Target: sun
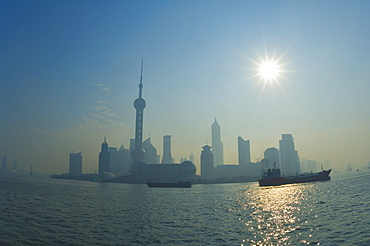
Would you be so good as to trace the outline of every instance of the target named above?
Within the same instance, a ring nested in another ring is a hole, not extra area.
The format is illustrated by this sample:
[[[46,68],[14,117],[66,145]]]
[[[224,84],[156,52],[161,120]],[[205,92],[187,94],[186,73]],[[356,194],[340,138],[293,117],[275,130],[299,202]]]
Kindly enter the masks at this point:
[[[259,87],[262,86],[262,92],[266,89],[271,89],[273,92],[277,87],[283,90],[284,82],[288,81],[287,77],[287,73],[290,73],[294,70],[287,70],[288,66],[291,62],[285,58],[287,50],[279,55],[275,50],[273,53],[269,53],[265,47],[265,54],[261,54],[258,52],[256,52],[256,59],[246,56],[244,57],[251,63],[247,68],[248,72],[251,76],[246,79],[247,80],[253,79],[256,83],[254,85]]]
[[[263,79],[266,81],[276,81],[280,71],[279,66],[277,62],[267,60],[262,62],[259,65],[259,70],[258,68],[259,73],[258,73],[261,77]]]

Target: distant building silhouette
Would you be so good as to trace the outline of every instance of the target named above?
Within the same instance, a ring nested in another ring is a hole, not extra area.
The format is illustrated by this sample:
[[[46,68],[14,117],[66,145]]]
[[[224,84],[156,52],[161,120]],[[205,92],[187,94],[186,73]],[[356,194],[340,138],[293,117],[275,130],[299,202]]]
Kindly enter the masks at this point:
[[[317,161],[313,160],[309,160],[303,159],[301,163],[300,162],[301,166],[301,172],[318,172],[320,170],[319,163]]]
[[[82,173],[82,152],[76,153],[72,153],[74,152],[70,153],[69,164],[69,174],[74,175],[81,175]],[[32,171],[32,165],[31,167],[31,173]]]
[[[264,153],[264,159],[267,163],[266,162],[267,166],[266,168],[270,168],[270,169],[274,167],[274,163],[276,163],[275,166],[275,168],[282,168],[280,167],[279,152],[277,148],[271,147],[272,148],[267,148]]]
[[[248,140],[244,140],[240,135],[238,138],[238,155],[239,165],[243,164],[247,164],[251,162],[250,159],[250,141]]]
[[[132,139],[131,137],[130,142],[129,149],[129,153],[133,153],[132,152],[135,147],[135,139]],[[129,154],[129,166],[131,166],[133,162],[133,160],[131,154]]]
[[[142,144],[143,149],[145,150],[145,154],[144,161],[149,164],[158,164],[158,161],[159,157],[157,154],[157,150],[151,142],[151,138],[149,136],[149,138],[145,140]]]
[[[116,175],[123,175],[127,173],[129,166],[129,150],[125,149],[123,145],[120,145],[122,146],[118,149],[115,147],[108,147],[108,151],[110,156],[109,159],[109,172],[110,172]]]
[[[14,171],[18,171],[18,164],[15,160],[13,163],[12,170]]]
[[[142,91],[143,85],[142,81],[143,65],[143,61],[142,59],[141,67],[141,71],[139,87],[139,96],[134,102],[134,107],[136,110],[136,115],[135,122],[136,120],[135,129],[135,146],[133,150],[131,152],[131,156],[133,160],[133,164],[132,162],[131,167],[129,170],[131,170],[134,164],[139,162],[143,162],[143,161],[145,157],[145,151],[142,147],[143,124],[144,109],[146,106],[146,102],[142,97]]]
[[[5,172],[7,169],[7,158],[5,155],[2,159],[2,170]]]
[[[195,158],[192,152],[191,153],[188,158],[186,157],[181,157],[180,159],[180,163],[185,162],[183,161],[188,161],[188,160],[193,163],[194,163],[194,160]]]
[[[202,147],[203,149],[201,153],[201,174],[202,178],[211,179],[215,178],[214,177],[214,163],[213,165],[214,159],[213,154],[209,145],[206,145]]]
[[[110,172],[110,155],[109,151],[108,144],[106,141],[106,138],[104,138],[104,141],[101,146],[101,151],[99,154],[99,162],[98,173],[100,176],[104,176],[104,172]]]
[[[212,125],[212,150],[214,161],[214,166],[220,165],[224,165],[223,147],[223,143],[221,141],[221,137],[220,126],[217,121],[216,118],[214,122]]]
[[[195,158],[193,153],[192,151],[189,157],[189,159],[193,164],[195,159]]]
[[[130,174],[115,178],[110,180],[110,182],[136,183],[159,182],[171,182],[188,181],[196,177],[196,167],[191,161],[185,161],[180,164],[174,164],[171,154],[171,136],[164,136],[164,154],[162,163],[167,163],[165,164],[153,164],[160,162],[154,146],[150,142],[150,138],[144,142],[142,141],[143,119],[143,111],[146,105],[145,101],[142,98],[142,78],[143,64],[142,62],[139,90],[139,97],[135,100],[134,105],[136,113],[135,140],[130,140],[130,146],[132,161],[130,168]],[[155,162],[149,164],[145,161],[151,162],[154,161],[154,158],[157,158]]]
[[[294,140],[291,134],[282,134],[282,138],[283,139],[279,140],[279,144],[280,164],[282,174],[286,176],[299,174],[300,172],[300,164],[298,154],[294,147]]]
[[[301,173],[300,166],[300,159],[298,153],[298,152],[296,149],[294,152],[294,165],[296,169],[296,173],[300,174]]]
[[[171,151],[171,135],[165,135],[163,138],[163,151],[162,164],[166,164],[173,163]]]

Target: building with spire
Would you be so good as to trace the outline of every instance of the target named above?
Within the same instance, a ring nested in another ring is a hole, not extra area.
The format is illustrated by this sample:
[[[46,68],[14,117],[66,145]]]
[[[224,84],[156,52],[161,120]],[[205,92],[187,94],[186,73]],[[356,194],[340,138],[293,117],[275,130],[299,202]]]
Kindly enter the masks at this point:
[[[215,167],[219,165],[224,165],[223,146],[223,142],[222,144],[221,137],[220,126],[215,117],[215,120],[211,127],[212,133],[212,150],[214,161],[214,165]]]
[[[249,164],[251,162],[250,159],[251,159],[250,154],[250,141],[248,140],[244,140],[240,135],[238,138],[238,157],[239,165],[245,164]]]
[[[163,138],[163,151],[162,164],[166,164],[173,163],[172,159],[171,148],[171,135],[165,135]]]
[[[145,160],[146,156],[146,152],[144,149],[145,145],[149,146],[150,140],[146,143],[143,144],[142,138],[143,132],[143,122],[144,110],[146,103],[142,96],[142,91],[143,85],[142,80],[143,66],[143,62],[142,60],[139,90],[139,97],[134,101],[134,105],[136,112],[135,139],[130,141],[130,146],[132,162],[128,173],[130,174],[104,181],[108,182],[129,183],[165,182],[171,182],[188,181],[191,179],[196,177],[196,167],[191,161],[185,161],[180,164],[172,163],[170,136],[165,136],[164,139],[165,145],[164,152],[170,154],[163,158],[166,164],[157,164],[147,163]]]
[[[104,173],[106,172],[110,172],[110,155],[109,151],[108,144],[106,141],[106,138],[104,138],[104,141],[101,146],[101,151],[99,154],[99,163],[98,172],[99,176],[104,177]]]
[[[145,152],[143,148],[142,147],[143,125],[144,109],[146,106],[146,102],[142,97],[142,91],[143,85],[142,81],[143,67],[143,58],[142,60],[141,67],[141,71],[139,87],[139,96],[134,102],[134,107],[136,110],[136,114],[135,135],[135,146],[131,153],[131,156],[133,160],[133,162],[131,165],[130,171],[135,164],[143,161],[145,157]]]

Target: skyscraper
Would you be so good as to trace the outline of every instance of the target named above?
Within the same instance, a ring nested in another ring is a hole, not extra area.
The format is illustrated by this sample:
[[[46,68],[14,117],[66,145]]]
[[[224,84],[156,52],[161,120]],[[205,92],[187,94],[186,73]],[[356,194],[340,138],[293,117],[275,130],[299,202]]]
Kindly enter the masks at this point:
[[[238,155],[239,165],[242,164],[246,164],[250,163],[250,141],[248,140],[244,140],[240,135],[238,138]]]
[[[127,173],[128,168],[129,154],[129,150],[125,149],[123,145],[122,144],[120,148],[119,149],[115,147],[108,147],[108,151],[110,156],[109,159],[109,172],[110,172],[117,175],[122,175]]]
[[[149,138],[145,140],[142,144],[142,146],[145,151],[145,156],[144,161],[148,163],[149,164],[158,164],[157,159],[158,159],[157,150],[151,142],[151,138],[149,136]]]
[[[201,174],[202,178],[213,179],[214,177],[214,169],[213,160],[214,162],[213,154],[211,151],[211,147],[208,145],[206,145],[202,147],[203,149],[201,153]]]
[[[165,135],[163,138],[163,151],[162,164],[168,164],[174,162],[172,161],[171,146],[171,135]]]
[[[72,153],[74,152],[70,153],[69,164],[69,174],[76,175],[81,175],[82,173],[82,152],[76,153]],[[32,166],[31,167],[32,169]]]
[[[131,155],[133,162],[132,164],[143,161],[145,156],[145,152],[142,146],[143,123],[143,116],[144,108],[146,107],[146,103],[144,99],[142,97],[142,90],[143,86],[142,81],[143,63],[143,59],[141,65],[141,71],[139,87],[139,96],[134,102],[134,106],[136,110],[136,115],[135,136],[135,148],[132,150]]]
[[[106,138],[104,138],[104,141],[101,146],[101,151],[99,154],[99,164],[98,173],[100,176],[104,176],[104,172],[109,172],[110,170],[110,155],[109,151],[108,144],[106,141]]]
[[[193,153],[191,150],[191,153],[189,157],[189,159],[193,164],[195,162],[195,158]]]
[[[224,165],[223,148],[223,144],[221,141],[220,125],[218,123],[216,119],[212,125],[212,146],[213,152],[212,150],[214,161],[214,166],[220,165]]]
[[[273,147],[265,150],[264,155],[264,159],[268,161],[267,162],[268,167],[266,168],[273,168],[275,163],[275,168],[281,168],[280,165],[279,157],[279,153],[278,149],[277,149]]]
[[[280,164],[282,174],[286,176],[299,174],[300,172],[300,166],[298,154],[294,147],[294,140],[291,134],[282,134],[282,138],[283,139],[279,140],[279,144]]]

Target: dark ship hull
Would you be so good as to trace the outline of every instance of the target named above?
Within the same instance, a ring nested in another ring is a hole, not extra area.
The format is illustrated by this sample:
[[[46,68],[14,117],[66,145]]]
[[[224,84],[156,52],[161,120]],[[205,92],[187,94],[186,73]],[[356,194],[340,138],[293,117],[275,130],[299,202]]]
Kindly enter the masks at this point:
[[[192,184],[192,183],[188,181],[188,182],[169,183],[165,183],[149,182],[146,184],[150,187],[168,188],[191,188]]]
[[[275,186],[287,184],[300,183],[312,182],[319,181],[323,181],[330,180],[330,176],[331,169],[329,170],[323,170],[322,172],[316,173],[303,174],[296,176],[282,177],[278,176],[278,177],[274,176],[270,177],[268,175],[264,177],[258,181],[260,186]]]

